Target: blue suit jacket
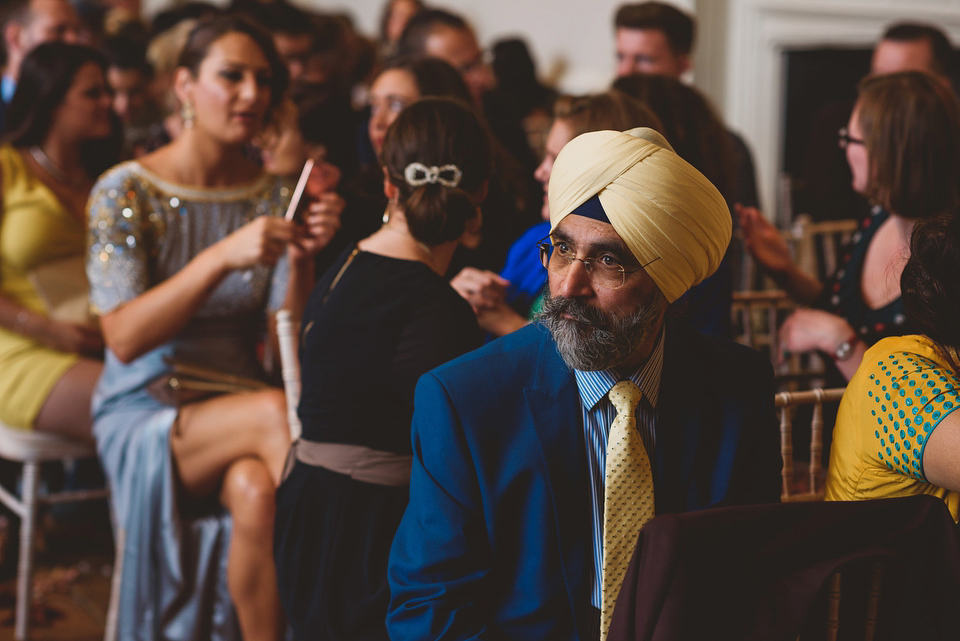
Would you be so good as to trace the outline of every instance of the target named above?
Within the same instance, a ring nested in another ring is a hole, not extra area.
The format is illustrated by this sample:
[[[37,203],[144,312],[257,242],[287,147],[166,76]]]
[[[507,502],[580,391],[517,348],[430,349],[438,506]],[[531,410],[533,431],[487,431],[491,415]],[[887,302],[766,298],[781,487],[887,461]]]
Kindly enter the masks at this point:
[[[590,582],[592,558],[591,511],[580,398],[575,378],[560,358],[549,332],[540,325],[532,325],[423,375],[417,387],[413,425],[413,463],[409,504],[393,544],[389,570],[392,599],[387,621],[391,639],[584,639],[591,625]],[[759,353],[728,341],[705,337],[685,325],[668,323],[653,457],[656,513],[682,512],[719,505],[778,501],[780,490],[780,459],[771,365]]]

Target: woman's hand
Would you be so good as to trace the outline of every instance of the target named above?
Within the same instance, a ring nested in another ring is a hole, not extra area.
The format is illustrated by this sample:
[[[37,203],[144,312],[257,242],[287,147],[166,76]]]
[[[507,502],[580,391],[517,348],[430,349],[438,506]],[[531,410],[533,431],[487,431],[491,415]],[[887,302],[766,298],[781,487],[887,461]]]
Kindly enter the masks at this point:
[[[758,263],[765,269],[776,274],[782,274],[788,271],[793,265],[793,261],[790,255],[788,247],[780,231],[769,222],[756,207],[745,207],[737,203],[734,207],[744,238],[744,242],[747,249]]]
[[[479,313],[483,310],[494,310],[502,304],[505,305],[506,289],[511,283],[490,270],[480,270],[470,267],[464,267],[450,282],[451,286],[473,307],[475,313]]]
[[[476,310],[478,323],[483,330],[497,337],[506,335],[527,325],[529,321],[514,310],[504,301],[500,301],[497,305],[482,309]]]
[[[34,332],[36,339],[43,344],[57,351],[102,357],[104,346],[104,340],[99,328],[81,324],[61,322],[45,317],[39,317],[38,323]]]
[[[316,198],[325,193],[332,192],[338,185],[341,177],[341,173],[338,167],[322,159],[316,161],[307,180],[305,191],[308,197]]]
[[[789,316],[784,322],[779,331],[780,349],[781,359],[784,352],[801,353],[817,350],[833,355],[841,344],[857,334],[844,318],[824,311],[812,309],[799,309]]]
[[[310,201],[303,216],[303,226],[294,245],[291,245],[291,258],[296,260],[309,258],[326,247],[334,237],[341,227],[341,216],[346,202],[335,191],[341,177],[341,172],[336,166],[320,159],[315,164],[306,182],[305,195]]]
[[[225,269],[229,270],[246,268],[261,264],[272,267],[285,252],[288,244],[297,237],[296,224],[274,216],[260,216],[227,236],[212,247],[216,252]]]
[[[304,216],[304,224],[298,234],[295,245],[300,252],[307,256],[312,256],[326,247],[334,237],[341,227],[341,215],[345,205],[343,198],[333,191],[322,194],[310,203]]]

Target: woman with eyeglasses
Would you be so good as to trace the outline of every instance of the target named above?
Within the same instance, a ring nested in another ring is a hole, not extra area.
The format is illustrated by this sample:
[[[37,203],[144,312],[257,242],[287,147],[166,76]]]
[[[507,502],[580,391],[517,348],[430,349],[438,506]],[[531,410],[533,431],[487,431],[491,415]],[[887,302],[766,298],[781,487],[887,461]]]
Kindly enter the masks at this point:
[[[486,128],[466,103],[442,98],[424,98],[403,109],[387,131],[380,154],[384,168],[383,190],[389,201],[382,229],[348,247],[320,280],[310,296],[302,321],[300,352],[302,394],[298,410],[303,430],[288,459],[288,473],[278,489],[274,554],[281,597],[295,640],[387,640],[385,620],[389,598],[387,563],[390,545],[407,503],[411,454],[410,427],[416,381],[426,372],[480,345],[480,334],[473,312],[443,278],[457,245],[479,225],[479,204],[485,195],[491,164]]]
[[[867,197],[875,206],[843,251],[841,267],[825,284],[801,270],[792,260],[781,234],[755,208],[737,207],[747,249],[792,297],[809,308],[800,309],[787,318],[780,330],[780,350],[801,353],[818,350],[831,356],[838,370],[848,381],[858,367],[867,349],[883,337],[910,333],[901,295],[900,276],[910,254],[910,235],[915,223],[955,209],[960,201],[960,104],[948,86],[929,74],[911,71],[865,78],[847,128],[840,131],[840,145],[844,147],[852,171],[854,189]]]

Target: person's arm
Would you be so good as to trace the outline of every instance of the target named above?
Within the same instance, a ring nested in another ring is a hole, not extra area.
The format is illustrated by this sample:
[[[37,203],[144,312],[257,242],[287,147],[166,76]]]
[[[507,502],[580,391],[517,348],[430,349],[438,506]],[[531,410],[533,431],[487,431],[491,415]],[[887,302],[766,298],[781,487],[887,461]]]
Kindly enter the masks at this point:
[[[391,601],[386,621],[390,638],[409,641],[443,639],[472,639],[495,638],[483,605],[491,596],[485,580],[492,567],[492,555],[487,537],[475,467],[461,430],[461,422],[443,385],[432,373],[422,376],[416,390],[412,435],[413,445],[413,464],[410,485],[410,500],[394,540],[390,557],[388,575],[391,591]]]
[[[102,356],[103,340],[100,332],[94,327],[79,324],[60,322],[27,309],[0,293],[0,326],[13,332],[20,334],[58,351],[96,356]]]
[[[809,309],[800,309],[791,314],[784,322],[779,331],[780,337],[780,355],[782,359],[784,352],[803,353],[815,350],[821,351],[832,357],[837,368],[848,382],[859,366],[868,347],[844,318],[821,310]],[[849,350],[839,350],[844,343],[849,346]]]
[[[504,301],[501,301],[493,307],[476,310],[477,320],[481,328],[492,335],[498,337],[514,332],[529,324],[530,320],[520,315]]]
[[[0,293],[0,326],[34,340],[41,344],[59,351],[101,357],[104,345],[101,332],[97,328],[84,325],[57,321],[46,316],[27,309]],[[0,221],[4,215],[3,204],[3,189],[4,175],[0,170]]]
[[[164,343],[179,332],[200,308],[214,289],[229,271],[261,264],[274,265],[295,235],[294,224],[277,217],[260,216],[199,253],[176,274],[102,316],[101,323],[106,343],[120,361],[129,362]]]
[[[823,287],[817,278],[802,271],[792,259],[787,246],[780,232],[755,208],[736,205],[735,210],[744,238],[744,245],[756,261],[794,300],[806,305],[813,303],[819,295]]]
[[[960,441],[960,413],[953,411],[941,420],[939,424],[929,437],[925,446],[922,459],[924,472],[928,482],[954,492],[960,492]]]

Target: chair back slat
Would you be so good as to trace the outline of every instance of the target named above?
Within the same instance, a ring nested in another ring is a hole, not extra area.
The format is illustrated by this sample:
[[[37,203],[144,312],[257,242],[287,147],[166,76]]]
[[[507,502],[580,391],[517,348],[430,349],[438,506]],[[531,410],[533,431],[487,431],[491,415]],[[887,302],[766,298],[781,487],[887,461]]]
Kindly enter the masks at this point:
[[[839,630],[840,618],[840,609],[841,587],[842,580],[840,572],[834,572],[830,578],[828,593],[828,606],[826,622],[826,639],[829,641],[836,641]]]
[[[823,498],[824,491],[821,480],[823,468],[822,463],[824,423],[823,416],[823,405],[827,403],[840,402],[845,388],[819,389],[795,392],[780,392],[775,397],[775,406],[779,408],[782,467],[782,501],[819,500]],[[812,405],[810,448],[810,458],[806,486],[799,491],[794,486],[794,477],[797,464],[794,454],[793,439],[793,410],[800,405]]]
[[[864,641],[873,641],[876,633],[877,625],[877,620],[884,570],[884,565],[882,561],[878,560],[873,563],[869,588],[865,622],[864,629]]]
[[[778,394],[778,400],[782,397],[784,401],[780,408],[780,425],[782,468],[782,496],[789,496],[793,473],[792,419],[790,408],[788,404],[789,398],[789,393]]]

